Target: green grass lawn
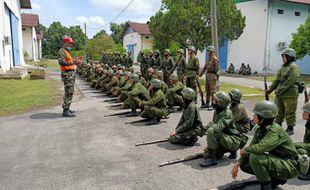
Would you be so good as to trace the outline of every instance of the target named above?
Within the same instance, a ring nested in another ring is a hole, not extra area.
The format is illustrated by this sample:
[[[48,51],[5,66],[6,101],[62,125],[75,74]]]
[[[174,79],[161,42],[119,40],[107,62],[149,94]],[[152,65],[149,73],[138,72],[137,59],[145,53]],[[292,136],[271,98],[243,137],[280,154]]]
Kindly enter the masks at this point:
[[[246,86],[236,85],[234,84],[221,82],[220,87],[220,91],[228,92],[233,89],[238,89],[242,92],[243,96],[243,99],[246,100],[261,101],[265,99],[264,92],[262,89],[248,87]],[[202,84],[202,88],[204,91],[205,80],[200,80],[201,86]],[[274,94],[271,94],[270,97],[271,100],[274,99]]]
[[[22,80],[0,80],[0,116],[8,115],[15,113],[20,113],[31,110],[37,108],[55,104],[58,97],[58,93],[56,85],[56,81],[48,80],[29,80],[29,75]]]
[[[59,68],[59,65],[57,60],[48,60],[47,64],[47,68]]]

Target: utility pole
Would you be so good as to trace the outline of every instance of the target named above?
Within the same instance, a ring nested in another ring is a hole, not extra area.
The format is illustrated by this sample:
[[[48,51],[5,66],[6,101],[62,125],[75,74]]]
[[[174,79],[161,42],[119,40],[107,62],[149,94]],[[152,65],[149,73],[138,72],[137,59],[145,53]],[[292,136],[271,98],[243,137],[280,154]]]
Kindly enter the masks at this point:
[[[85,21],[84,25],[85,37],[86,35],[85,42],[85,46],[87,43],[87,37],[88,39],[87,35],[86,26],[87,28],[86,23]]]
[[[212,36],[212,44],[215,48],[216,50],[216,54],[218,57],[218,49],[219,51],[218,42],[218,35],[217,18],[217,4],[216,0],[210,0],[211,6],[211,20]]]

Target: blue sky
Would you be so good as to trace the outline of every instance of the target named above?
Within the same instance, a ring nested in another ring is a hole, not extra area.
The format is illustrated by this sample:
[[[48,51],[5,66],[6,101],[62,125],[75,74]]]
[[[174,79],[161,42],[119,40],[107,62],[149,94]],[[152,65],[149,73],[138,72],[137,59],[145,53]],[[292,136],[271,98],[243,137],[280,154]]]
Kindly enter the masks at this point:
[[[53,21],[59,21],[66,26],[79,25],[83,26],[83,23],[86,22],[88,26],[87,31],[88,36],[91,37],[95,34],[101,29],[105,29],[109,33],[109,25],[105,25],[121,11],[131,0],[47,0],[31,0],[32,4],[32,10],[24,10],[23,12],[38,14],[40,19],[40,23],[48,27]],[[161,4],[161,0],[133,0],[133,1],[126,11],[113,22],[120,23],[124,22],[128,20],[136,22],[147,22],[151,16],[155,14],[159,9]]]

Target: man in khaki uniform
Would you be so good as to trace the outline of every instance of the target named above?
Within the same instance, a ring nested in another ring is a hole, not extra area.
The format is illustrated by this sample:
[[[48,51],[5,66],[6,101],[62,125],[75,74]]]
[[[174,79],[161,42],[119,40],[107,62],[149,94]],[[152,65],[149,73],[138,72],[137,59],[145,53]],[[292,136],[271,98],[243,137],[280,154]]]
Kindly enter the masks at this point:
[[[197,78],[201,77],[205,72],[206,76],[205,90],[206,94],[206,104],[201,106],[203,108],[209,108],[214,105],[211,105],[210,107],[210,99],[211,97],[211,102],[213,102],[215,91],[216,93],[216,81],[218,80],[218,76],[219,68],[218,59],[216,55],[215,54],[215,47],[213,46],[208,46],[207,48],[208,56],[208,60],[200,73]]]

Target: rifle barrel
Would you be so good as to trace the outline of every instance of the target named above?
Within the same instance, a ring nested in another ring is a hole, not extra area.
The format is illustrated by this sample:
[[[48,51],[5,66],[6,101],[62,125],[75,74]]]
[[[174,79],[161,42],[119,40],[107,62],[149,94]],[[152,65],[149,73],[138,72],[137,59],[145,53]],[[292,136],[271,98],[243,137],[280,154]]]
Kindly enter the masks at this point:
[[[164,139],[162,140],[152,141],[139,143],[135,144],[135,146],[139,146],[146,145],[154,144],[166,142],[169,142],[169,139]]]
[[[168,166],[166,165],[171,165],[179,163],[193,160],[198,159],[202,157],[203,157],[201,153],[193,155],[192,155],[180,158],[179,158],[165,162],[159,165],[159,167]]]

